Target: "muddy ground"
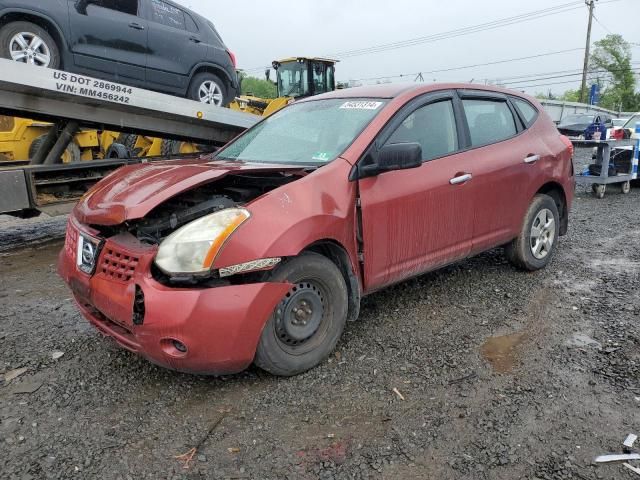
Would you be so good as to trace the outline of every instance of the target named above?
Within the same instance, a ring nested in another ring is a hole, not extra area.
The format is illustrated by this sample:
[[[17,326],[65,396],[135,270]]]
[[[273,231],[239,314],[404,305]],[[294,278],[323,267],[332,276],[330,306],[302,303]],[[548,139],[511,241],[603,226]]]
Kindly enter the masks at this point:
[[[120,349],[88,326],[71,302],[69,293],[54,272],[60,242],[18,250],[7,250],[9,232],[17,232],[14,224],[0,228],[4,253],[0,253],[0,372],[5,377],[0,386],[0,479],[96,478],[105,479],[348,479],[609,479],[640,478],[619,465],[594,466],[593,460],[598,454],[621,451],[626,434],[640,431],[640,188],[628,195],[612,192],[602,201],[579,189],[568,236],[563,238],[551,267],[533,275],[514,270],[497,250],[367,297],[359,322],[349,325],[336,353],[322,366],[297,378],[278,379],[253,368],[240,375],[217,379],[174,373],[158,368]],[[194,452],[191,462],[179,455]],[[54,219],[46,227],[60,229]]]

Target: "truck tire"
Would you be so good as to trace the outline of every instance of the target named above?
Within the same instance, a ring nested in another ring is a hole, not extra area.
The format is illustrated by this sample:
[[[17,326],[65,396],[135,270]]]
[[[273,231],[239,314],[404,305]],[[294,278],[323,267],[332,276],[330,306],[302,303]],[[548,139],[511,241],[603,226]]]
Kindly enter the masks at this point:
[[[59,163],[77,163],[81,161],[81,152],[80,148],[74,141],[70,142],[62,156],[59,160]],[[33,141],[29,147],[29,159],[33,159],[40,148],[40,147],[45,140],[47,134],[45,134],[38,137]]]
[[[222,107],[227,107],[230,102],[228,96],[226,84],[215,74],[208,72],[202,72],[195,75],[191,82],[188,92],[188,98],[199,102]]]
[[[105,154],[105,159],[131,159],[131,152],[125,145],[115,142],[110,145]]]
[[[264,327],[257,349],[254,361],[256,365],[272,374],[282,376],[293,376],[309,370],[324,361],[334,349],[343,331],[348,313],[348,292],[344,277],[336,265],[326,257],[315,253],[306,253],[282,263],[270,275],[270,281],[292,283],[292,289],[282,298]]]
[[[44,29],[38,25],[25,21],[15,21],[7,24],[0,29],[0,57],[13,60],[18,62],[56,69],[60,67],[61,63],[60,51],[58,46],[52,36]]]

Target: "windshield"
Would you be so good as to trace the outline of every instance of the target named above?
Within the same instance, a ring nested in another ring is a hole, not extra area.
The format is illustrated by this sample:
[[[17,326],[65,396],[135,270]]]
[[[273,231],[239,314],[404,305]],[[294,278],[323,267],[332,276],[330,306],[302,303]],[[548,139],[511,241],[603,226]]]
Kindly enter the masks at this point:
[[[309,96],[308,86],[309,84],[308,71],[308,67],[306,63],[290,62],[289,63],[281,64],[278,69],[278,92],[281,97],[294,97]]]
[[[593,123],[594,117],[590,115],[569,115],[562,120],[561,124],[588,124]]]
[[[231,143],[218,153],[216,159],[235,160],[257,163],[277,163],[315,165],[329,163],[339,156],[355,139],[383,107],[387,101],[377,99],[330,99],[305,102],[294,104],[269,117],[251,129],[245,134]]]

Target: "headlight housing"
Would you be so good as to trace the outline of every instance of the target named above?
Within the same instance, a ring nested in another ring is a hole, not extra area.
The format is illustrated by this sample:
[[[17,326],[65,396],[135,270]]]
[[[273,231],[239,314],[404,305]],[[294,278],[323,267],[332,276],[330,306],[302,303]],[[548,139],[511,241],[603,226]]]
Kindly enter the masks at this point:
[[[250,218],[250,212],[242,208],[230,208],[207,215],[184,226],[177,230],[161,242],[158,252],[155,259],[155,264],[166,274],[203,274],[210,271],[216,257],[227,240],[241,224]]]

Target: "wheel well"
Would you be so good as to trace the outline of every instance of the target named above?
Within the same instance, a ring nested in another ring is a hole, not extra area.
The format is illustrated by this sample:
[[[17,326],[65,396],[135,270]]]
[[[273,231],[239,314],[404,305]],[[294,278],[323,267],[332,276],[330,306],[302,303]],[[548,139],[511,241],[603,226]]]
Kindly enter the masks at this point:
[[[545,194],[551,197],[556,204],[560,217],[560,235],[566,235],[568,228],[568,212],[565,193],[563,188],[560,184],[553,182],[549,182],[537,191],[536,194]]]
[[[14,21],[25,21],[33,23],[39,26],[48,32],[52,37],[56,43],[60,51],[60,59],[62,64],[64,57],[64,50],[66,47],[64,39],[55,24],[49,20],[40,16],[32,14],[20,12],[12,12],[6,14],[0,18],[0,28]]]
[[[212,73],[218,76],[225,83],[227,90],[231,85],[231,81],[230,81],[227,73],[222,69],[212,65],[205,65],[197,68],[193,73],[190,80],[190,85],[196,75],[200,73],[207,72]]]
[[[348,289],[349,297],[349,304],[348,321],[355,321],[359,317],[361,292],[360,291],[360,285],[357,277],[353,270],[349,255],[342,245],[332,240],[322,240],[307,247],[304,251],[314,252],[324,256],[333,262],[340,270],[345,280]]]

